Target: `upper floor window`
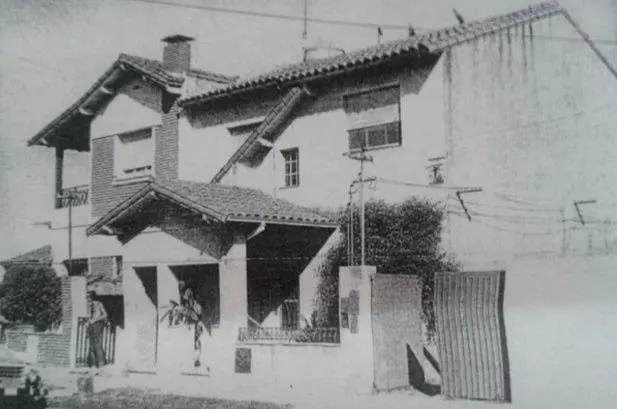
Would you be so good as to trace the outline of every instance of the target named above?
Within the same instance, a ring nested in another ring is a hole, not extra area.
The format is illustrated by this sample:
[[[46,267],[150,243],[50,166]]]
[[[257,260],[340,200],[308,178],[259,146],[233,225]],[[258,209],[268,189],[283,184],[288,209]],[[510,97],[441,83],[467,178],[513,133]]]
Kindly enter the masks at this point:
[[[154,158],[154,149],[153,138],[154,128],[150,127],[117,135],[115,142],[114,157],[114,180],[129,180],[141,178],[152,174]]]
[[[359,150],[363,147],[367,149],[391,146],[397,146],[401,144],[400,97],[400,87],[396,85],[345,95],[343,102],[349,125],[348,133],[349,137],[349,150]]]
[[[299,152],[298,148],[294,148],[281,151],[284,158],[285,167],[284,168],[285,183],[285,187],[295,187],[299,186],[300,181],[299,172]]]

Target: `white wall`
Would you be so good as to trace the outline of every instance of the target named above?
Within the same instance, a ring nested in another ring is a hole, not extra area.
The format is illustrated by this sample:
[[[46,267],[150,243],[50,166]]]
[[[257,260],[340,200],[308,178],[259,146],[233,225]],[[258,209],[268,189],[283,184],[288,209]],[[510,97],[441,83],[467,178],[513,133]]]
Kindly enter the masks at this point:
[[[617,176],[617,150],[613,149],[611,136],[617,123],[612,111],[617,93],[617,81],[583,41],[547,41],[546,36],[579,37],[563,16],[549,20],[533,23],[533,33],[539,38],[529,39],[529,26],[525,27],[526,36],[518,29],[455,48],[446,74],[452,77],[452,131],[449,137],[446,181],[448,185],[481,187],[485,192],[463,196],[479,204],[467,204],[471,211],[485,213],[484,217],[472,217],[472,222],[461,216],[462,210],[459,203],[451,197],[449,210],[459,213],[451,216],[448,226],[451,236],[446,245],[462,259],[476,261],[500,255],[541,251],[561,252],[563,242],[574,251],[586,251],[589,231],[593,234],[593,247],[597,250],[616,237],[612,227],[605,233],[597,224],[586,229],[572,220],[578,218],[573,204],[575,200],[596,199],[598,204],[582,206],[586,220],[614,215],[616,200],[614,180]],[[504,197],[496,194],[507,194],[515,199]],[[569,221],[560,223],[563,216]]]
[[[142,80],[135,80],[129,82],[120,88],[115,96],[102,112],[98,114],[91,124],[91,138],[113,135],[119,133],[161,124],[160,103],[162,96],[162,92],[160,88],[147,83]],[[148,92],[144,92],[147,88]]]

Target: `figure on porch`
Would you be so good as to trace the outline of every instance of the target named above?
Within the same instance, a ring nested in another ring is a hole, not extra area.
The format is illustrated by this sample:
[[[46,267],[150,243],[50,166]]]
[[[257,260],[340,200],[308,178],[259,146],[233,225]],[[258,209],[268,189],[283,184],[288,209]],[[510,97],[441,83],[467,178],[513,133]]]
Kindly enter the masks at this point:
[[[170,326],[185,325],[193,328],[194,367],[201,367],[201,358],[202,346],[200,338],[203,333],[204,329],[209,329],[204,322],[204,309],[196,299],[191,288],[191,284],[184,281],[178,281],[180,300],[179,304],[170,299],[170,306],[168,311],[161,320],[162,321],[167,317]]]
[[[103,339],[102,339],[106,318],[107,320],[108,315],[102,303],[96,299],[96,291],[88,291],[87,295],[89,316],[88,324],[89,348],[88,359],[89,365],[92,369],[93,365],[97,370],[106,364],[105,359],[105,352],[103,346]]]

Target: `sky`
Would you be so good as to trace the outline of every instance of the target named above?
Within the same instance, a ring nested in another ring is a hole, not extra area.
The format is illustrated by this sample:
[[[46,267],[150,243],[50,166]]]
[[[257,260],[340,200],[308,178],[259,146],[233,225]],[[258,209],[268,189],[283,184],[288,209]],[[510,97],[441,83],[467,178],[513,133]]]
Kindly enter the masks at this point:
[[[179,33],[195,37],[192,66],[231,75],[241,75],[296,61],[301,57],[303,22],[169,6],[161,3],[177,3],[298,16],[303,14],[305,0],[165,0],[97,0],[0,0],[0,260],[49,243],[47,228],[31,224],[50,220],[53,209],[54,157],[52,148],[27,148],[26,141],[76,100],[113,62],[120,52],[160,59],[162,52],[161,38],[170,34]],[[455,8],[469,21],[526,7],[538,0],[308,0],[308,18],[337,20],[405,26],[410,24],[418,30],[443,27],[456,24],[451,8]],[[562,4],[591,37],[617,42],[617,0],[562,0]],[[376,28],[308,22],[308,42],[331,42],[347,51],[376,43]],[[383,40],[406,36],[407,30],[383,28]],[[605,48],[610,60],[617,64],[617,45]]]

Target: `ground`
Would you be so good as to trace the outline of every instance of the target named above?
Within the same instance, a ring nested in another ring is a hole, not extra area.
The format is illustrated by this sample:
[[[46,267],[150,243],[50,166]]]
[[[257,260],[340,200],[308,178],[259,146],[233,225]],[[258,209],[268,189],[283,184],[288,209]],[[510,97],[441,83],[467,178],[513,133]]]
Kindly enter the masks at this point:
[[[51,398],[49,409],[80,409],[85,408],[108,409],[169,409],[173,408],[184,409],[280,409],[292,406],[250,401],[237,401],[207,398],[190,397],[168,394],[153,394],[136,388],[122,388],[104,391],[89,398],[82,399],[78,396]]]

